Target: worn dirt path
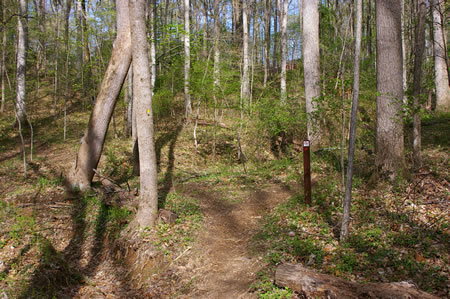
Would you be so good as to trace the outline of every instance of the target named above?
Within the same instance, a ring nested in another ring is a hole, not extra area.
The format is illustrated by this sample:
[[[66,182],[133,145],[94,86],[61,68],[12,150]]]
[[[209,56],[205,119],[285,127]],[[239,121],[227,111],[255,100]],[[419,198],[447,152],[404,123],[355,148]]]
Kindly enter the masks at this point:
[[[203,230],[200,234],[188,259],[194,259],[194,266],[191,273],[193,280],[192,290],[185,298],[253,298],[257,296],[249,292],[249,287],[257,277],[257,272],[263,267],[263,260],[251,253],[250,242],[254,235],[259,219],[282,201],[289,197],[293,193],[288,188],[284,188],[277,185],[270,185],[261,190],[251,190],[246,192],[246,196],[239,202],[232,202],[221,199],[223,195],[200,186],[189,186],[188,189],[196,190],[196,197],[199,201],[204,217]]]

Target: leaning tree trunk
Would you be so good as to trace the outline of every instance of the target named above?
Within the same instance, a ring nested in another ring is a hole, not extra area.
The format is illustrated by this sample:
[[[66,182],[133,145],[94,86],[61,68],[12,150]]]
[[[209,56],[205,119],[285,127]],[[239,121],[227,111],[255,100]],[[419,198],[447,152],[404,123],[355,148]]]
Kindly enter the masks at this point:
[[[280,29],[281,31],[281,76],[280,80],[281,100],[281,104],[285,104],[287,99],[286,78],[286,71],[287,49],[287,28],[288,6],[288,0],[282,0],[281,21]]]
[[[17,121],[24,123],[27,117],[26,114],[26,64],[27,42],[27,22],[26,18],[27,10],[27,0],[19,0],[19,14],[17,28],[18,35],[17,38],[17,51],[16,80],[16,109]]]
[[[436,111],[449,111],[450,107],[450,91],[448,77],[448,67],[446,61],[446,49],[444,36],[442,11],[440,4],[440,0],[432,0],[433,28],[434,46],[435,68],[436,101]]]
[[[403,81],[403,76],[401,30],[401,5],[400,1],[381,0],[376,0],[376,43],[377,49],[376,53],[377,69],[377,90],[378,94],[376,102],[377,110],[376,143],[376,164],[381,175],[394,179],[404,168],[404,143],[402,115]]]
[[[184,0],[184,45],[185,55],[184,76],[185,74],[184,83],[184,115],[186,119],[192,114],[192,110],[191,101],[189,90],[190,82],[190,25],[189,18],[190,4],[190,0]]]
[[[94,175],[94,170],[97,166],[101,155],[108,127],[115,105],[128,71],[131,61],[131,43],[128,6],[127,1],[118,1],[116,6],[117,8],[117,26],[118,30],[116,39],[109,64],[102,82],[99,93],[89,120],[88,127],[81,141],[80,147],[71,179],[72,188],[83,191],[89,189]]]
[[[320,140],[317,128],[318,123],[314,118],[314,114],[317,109],[316,105],[313,101],[320,96],[320,69],[319,65],[320,61],[319,50],[319,23],[318,0],[303,0],[303,57],[304,71],[305,91],[306,111],[308,120],[307,121],[307,132],[308,138],[311,142],[313,147],[317,147]]]
[[[359,96],[360,64],[361,44],[362,30],[362,0],[356,0],[356,10],[355,33],[355,44],[354,67],[354,72],[352,105],[350,127],[350,133],[348,155],[348,165],[345,189],[344,210],[342,221],[340,236],[340,241],[345,241],[348,236],[348,231],[349,225],[352,194],[352,186],[353,166],[355,147],[356,135],[357,113]]]
[[[145,6],[146,0],[130,0],[130,12],[132,44],[133,62],[133,74],[134,92],[137,108],[137,122],[139,125],[137,130],[139,150],[140,176],[140,198],[139,205],[135,220],[140,227],[144,227],[153,225],[156,219],[158,206],[157,187],[157,175],[156,156],[154,144],[152,106],[152,87],[148,56],[148,43],[146,37]]]
[[[427,9],[425,0],[417,0],[418,8],[418,12],[414,52],[415,56],[414,61],[414,70],[413,93],[414,100],[413,101],[413,159],[415,167],[418,168],[422,166],[421,149],[421,129],[420,106],[420,99],[422,88],[421,89],[422,81],[422,63],[425,46],[425,26]]]

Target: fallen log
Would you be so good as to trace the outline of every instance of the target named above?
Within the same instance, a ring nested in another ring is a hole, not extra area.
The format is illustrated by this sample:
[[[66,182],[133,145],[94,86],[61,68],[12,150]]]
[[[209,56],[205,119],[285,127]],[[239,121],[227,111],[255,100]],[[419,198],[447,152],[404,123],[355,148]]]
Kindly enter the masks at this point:
[[[346,298],[386,298],[430,299],[439,298],[435,296],[418,289],[412,283],[406,282],[380,283],[372,283],[362,284],[349,281],[329,275],[323,274],[317,272],[299,265],[289,264],[282,264],[277,267],[275,275],[275,282],[278,286],[287,287],[300,294],[300,298],[325,298],[329,299]]]

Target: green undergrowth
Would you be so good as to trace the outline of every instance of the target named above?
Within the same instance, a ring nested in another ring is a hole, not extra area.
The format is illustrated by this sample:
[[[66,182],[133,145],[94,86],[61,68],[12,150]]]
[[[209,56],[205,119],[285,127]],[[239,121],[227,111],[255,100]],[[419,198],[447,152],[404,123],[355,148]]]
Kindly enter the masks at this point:
[[[162,207],[160,207],[173,212],[178,216],[174,223],[165,223],[163,222],[157,223],[155,227],[150,229],[144,230],[141,235],[144,241],[151,242],[156,250],[163,254],[169,263],[178,255],[191,245],[195,240],[195,234],[201,226],[203,218],[200,208],[196,199],[184,194],[175,192],[171,192],[167,196]]]
[[[394,196],[388,187],[380,188],[377,192],[371,191],[377,196],[369,196],[363,188],[356,189],[353,196],[351,234],[346,243],[339,243],[340,217],[342,210],[340,202],[340,193],[337,189],[338,180],[328,177],[313,189],[313,202],[311,207],[304,204],[303,195],[292,196],[287,202],[281,204],[270,214],[261,220],[260,228],[253,241],[254,250],[259,254],[263,254],[268,265],[268,269],[274,269],[278,264],[286,262],[303,264],[319,271],[348,279],[360,281],[388,282],[413,280],[421,289],[437,294],[448,294],[448,277],[449,249],[448,220],[441,218],[431,229],[428,222],[417,211],[413,218],[408,208],[399,204],[405,194],[401,193]],[[260,288],[259,293],[266,294],[274,291]],[[405,190],[409,183],[405,182],[400,189]]]

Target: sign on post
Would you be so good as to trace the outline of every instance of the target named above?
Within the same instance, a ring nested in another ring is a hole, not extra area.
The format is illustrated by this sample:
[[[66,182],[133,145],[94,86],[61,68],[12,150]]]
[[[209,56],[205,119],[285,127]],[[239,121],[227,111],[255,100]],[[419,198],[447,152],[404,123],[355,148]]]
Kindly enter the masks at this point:
[[[303,155],[304,175],[304,190],[305,202],[307,205],[311,205],[311,181],[310,160],[310,141],[308,140],[304,140],[303,145]]]

